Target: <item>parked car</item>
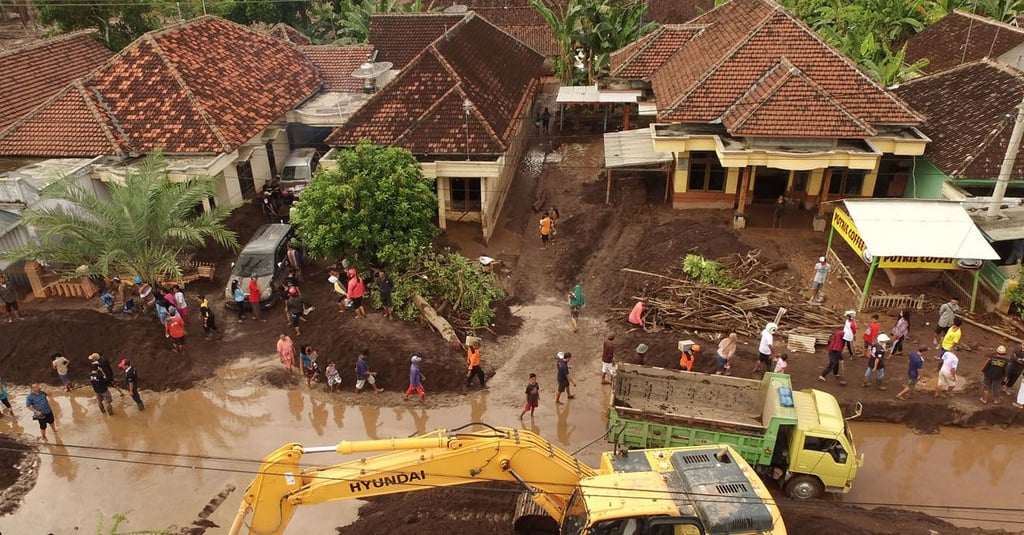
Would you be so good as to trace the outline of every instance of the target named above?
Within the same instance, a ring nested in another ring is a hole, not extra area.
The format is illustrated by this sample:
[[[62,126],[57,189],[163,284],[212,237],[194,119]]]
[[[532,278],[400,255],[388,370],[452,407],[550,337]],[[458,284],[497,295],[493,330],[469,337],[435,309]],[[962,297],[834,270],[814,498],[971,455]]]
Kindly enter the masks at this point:
[[[287,274],[287,248],[295,232],[291,224],[268,224],[260,227],[240,253],[238,258],[232,265],[232,273],[225,290],[226,301],[225,306],[231,308],[236,307],[231,291],[231,280],[238,280],[248,303],[248,290],[250,277],[256,275],[261,297],[261,308],[271,308],[280,296],[277,289],[282,285]]]
[[[300,181],[305,182],[311,179],[319,162],[319,155],[315,148],[301,148],[293,151],[286,160],[280,176],[282,182]]]

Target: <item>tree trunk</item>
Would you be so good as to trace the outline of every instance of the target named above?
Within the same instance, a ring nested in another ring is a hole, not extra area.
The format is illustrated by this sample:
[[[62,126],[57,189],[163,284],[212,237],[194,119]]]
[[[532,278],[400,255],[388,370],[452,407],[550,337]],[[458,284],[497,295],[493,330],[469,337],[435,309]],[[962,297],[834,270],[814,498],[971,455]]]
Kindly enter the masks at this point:
[[[441,317],[430,304],[418,294],[413,294],[413,301],[419,310],[422,318],[428,323],[450,344],[454,347],[462,347],[463,345],[454,329],[451,325],[445,318]]]

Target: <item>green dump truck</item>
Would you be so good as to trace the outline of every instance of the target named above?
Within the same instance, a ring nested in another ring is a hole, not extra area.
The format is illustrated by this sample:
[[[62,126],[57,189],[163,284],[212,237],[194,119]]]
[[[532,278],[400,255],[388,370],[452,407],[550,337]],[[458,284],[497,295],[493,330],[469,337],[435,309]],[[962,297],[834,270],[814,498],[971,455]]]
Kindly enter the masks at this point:
[[[824,492],[845,493],[850,492],[857,469],[863,461],[857,458],[852,434],[836,399],[829,393],[811,389],[792,391],[789,375],[768,373],[760,380],[694,373],[651,367],[622,364],[616,375],[608,414],[607,437],[609,442],[636,448],[655,448],[723,444],[730,444],[763,476],[776,479],[790,497],[801,500],[819,498]]]

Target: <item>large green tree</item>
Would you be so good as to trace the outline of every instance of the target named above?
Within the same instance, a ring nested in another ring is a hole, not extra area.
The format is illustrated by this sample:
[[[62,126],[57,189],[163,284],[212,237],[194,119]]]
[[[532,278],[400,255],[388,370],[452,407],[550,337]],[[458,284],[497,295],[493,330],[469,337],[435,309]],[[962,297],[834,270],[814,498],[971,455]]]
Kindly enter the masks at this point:
[[[338,151],[336,158],[338,166],[336,170],[322,166],[295,206],[292,222],[297,226],[297,232],[310,254],[321,257],[340,257],[354,254],[362,263],[385,264],[400,267],[401,260],[410,257],[409,252],[428,247],[438,231],[433,219],[437,212],[438,200],[433,188],[433,179],[424,176],[418,162],[410,152],[400,148],[379,146],[363,141],[353,148]]]
[[[43,189],[41,208],[29,210],[23,216],[23,222],[35,230],[40,242],[1,255],[9,259],[37,259],[49,264],[68,267],[67,278],[89,275],[138,275],[148,280],[180,278],[181,274],[180,262],[186,254],[212,240],[224,247],[238,249],[237,236],[223,225],[230,211],[220,207],[205,212],[200,209],[203,201],[216,194],[216,182],[210,177],[195,178],[187,182],[172,182],[164,171],[164,163],[161,155],[152,155],[144,160],[138,171],[127,173],[123,184],[108,184],[110,200],[106,200],[65,178]]]
[[[118,51],[143,34],[160,27],[158,11],[166,6],[161,2],[155,2],[68,0],[34,0],[34,4],[39,15],[39,20],[45,24],[55,24],[63,32],[85,29],[98,29],[98,39],[108,48],[114,51]]]
[[[591,84],[609,65],[610,54],[654,29],[656,24],[642,21],[648,8],[644,0],[569,0],[567,4],[550,7],[542,0],[530,0],[530,4],[539,12],[553,32],[561,50],[556,60],[556,73],[563,84],[580,82]]]

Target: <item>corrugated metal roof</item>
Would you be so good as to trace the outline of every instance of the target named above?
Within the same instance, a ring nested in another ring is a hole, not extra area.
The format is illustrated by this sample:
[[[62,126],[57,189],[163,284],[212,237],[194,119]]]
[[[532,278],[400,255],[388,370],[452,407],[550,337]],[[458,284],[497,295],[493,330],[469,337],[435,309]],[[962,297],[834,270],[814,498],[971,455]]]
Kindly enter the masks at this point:
[[[563,86],[559,87],[556,103],[561,104],[588,104],[611,103],[635,103],[642,96],[642,92],[638,90],[600,90],[596,84],[591,86]]]
[[[894,199],[848,199],[843,202],[869,252],[876,257],[901,256],[967,259],[998,259],[999,255],[995,252],[960,203],[953,201]]]
[[[605,162],[605,168],[617,168],[657,164],[674,161],[674,155],[670,152],[656,152],[653,148],[653,131],[649,128],[609,133],[604,134]]]

